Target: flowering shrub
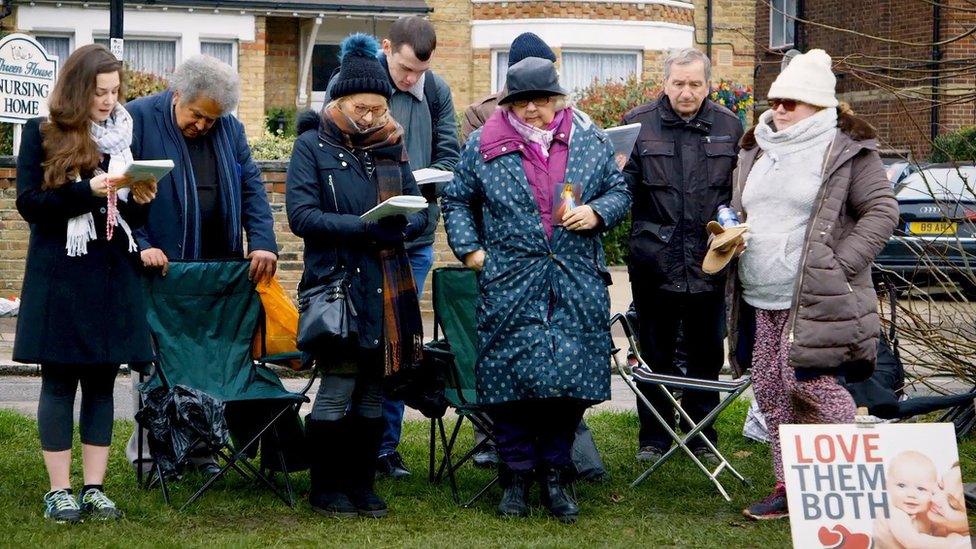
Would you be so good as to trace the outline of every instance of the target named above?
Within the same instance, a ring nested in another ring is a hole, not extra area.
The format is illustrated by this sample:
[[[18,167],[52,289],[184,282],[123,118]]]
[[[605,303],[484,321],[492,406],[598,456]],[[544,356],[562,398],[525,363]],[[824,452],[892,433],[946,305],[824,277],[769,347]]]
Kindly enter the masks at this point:
[[[596,80],[589,86],[580,91],[575,106],[590,116],[596,124],[603,128],[613,127],[619,125],[624,114],[635,107],[654,100],[660,92],[659,84],[653,81],[646,81],[641,79],[636,75],[631,75],[625,80],[616,80],[601,82]]]
[[[124,82],[125,98],[127,102],[132,100],[166,90],[168,86],[167,80],[153,73],[131,70],[124,71]]]
[[[748,112],[753,106],[755,102],[752,87],[739,85],[727,80],[722,79],[714,86],[709,98],[713,101],[722,105],[737,114],[744,127],[746,124],[746,116]]]
[[[294,135],[289,136],[280,131],[273,133],[266,129],[262,137],[252,142],[251,147],[253,157],[257,160],[289,160],[291,155],[296,137]]]

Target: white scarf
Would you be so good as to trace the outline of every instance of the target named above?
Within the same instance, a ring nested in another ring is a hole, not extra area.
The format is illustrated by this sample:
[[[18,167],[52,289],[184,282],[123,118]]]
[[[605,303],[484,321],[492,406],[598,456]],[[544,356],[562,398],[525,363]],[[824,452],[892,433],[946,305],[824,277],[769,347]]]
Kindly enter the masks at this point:
[[[132,139],[132,118],[121,104],[116,105],[110,117],[102,124],[90,122],[89,133],[101,153],[109,155],[108,174],[122,174],[133,160],[129,147]],[[68,220],[66,246],[67,256],[76,257],[87,254],[87,243],[97,238],[93,215],[87,212]],[[122,227],[129,241],[128,252],[139,251],[135,242],[130,227],[121,215],[109,216],[108,223]],[[123,189],[117,192],[119,199],[126,201],[128,197],[128,189]]]
[[[837,118],[837,108],[825,108],[813,115],[781,131],[774,130],[772,126],[773,110],[767,110],[761,116],[755,132],[756,141],[764,153],[770,156],[775,163],[780,157],[797,151],[806,150],[818,144],[830,141],[836,132]]]

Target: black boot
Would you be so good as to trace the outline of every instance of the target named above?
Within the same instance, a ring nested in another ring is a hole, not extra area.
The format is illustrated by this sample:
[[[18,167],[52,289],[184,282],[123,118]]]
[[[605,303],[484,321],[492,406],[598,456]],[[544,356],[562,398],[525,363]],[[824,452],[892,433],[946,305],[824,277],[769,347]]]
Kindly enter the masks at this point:
[[[513,471],[503,464],[499,464],[499,479],[503,488],[503,493],[496,512],[501,516],[508,517],[526,517],[529,513],[527,502],[528,489],[531,483],[532,471]]]
[[[309,416],[306,420],[306,438],[311,452],[309,457],[310,467],[311,488],[309,494],[309,503],[314,511],[326,516],[348,518],[359,516],[357,509],[342,490],[342,480],[348,472],[342,470],[343,464],[339,448],[348,447],[350,422],[349,418],[344,418],[337,421],[313,420]]]
[[[579,507],[567,491],[563,479],[564,473],[557,468],[547,467],[540,471],[540,485],[542,502],[552,515],[560,521],[566,523],[572,523],[577,520],[579,513]]]
[[[385,423],[383,418],[363,418],[358,416],[353,418],[352,429],[351,445],[346,453],[348,457],[349,474],[347,478],[346,493],[360,515],[375,518],[385,517],[388,513],[388,506],[374,491],[377,455],[382,438]]]

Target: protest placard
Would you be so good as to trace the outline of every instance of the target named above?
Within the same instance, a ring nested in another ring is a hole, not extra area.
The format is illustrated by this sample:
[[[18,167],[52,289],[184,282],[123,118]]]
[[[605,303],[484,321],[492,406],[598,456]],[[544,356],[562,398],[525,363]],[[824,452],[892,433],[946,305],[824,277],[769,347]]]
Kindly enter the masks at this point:
[[[780,425],[780,433],[793,545],[798,548],[835,549],[900,549],[908,547],[967,549],[971,546],[955,434],[952,424],[880,424],[871,426],[845,425]]]

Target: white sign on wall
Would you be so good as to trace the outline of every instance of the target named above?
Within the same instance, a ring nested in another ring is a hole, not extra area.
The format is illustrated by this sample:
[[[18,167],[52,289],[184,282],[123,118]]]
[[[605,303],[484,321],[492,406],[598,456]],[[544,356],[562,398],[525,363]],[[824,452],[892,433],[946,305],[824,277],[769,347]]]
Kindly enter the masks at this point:
[[[59,61],[56,57],[52,56],[32,37],[24,34],[17,33],[6,36],[0,41],[0,121],[14,123],[22,123],[39,116],[46,116],[48,112],[47,100],[53,88],[58,71]]]

